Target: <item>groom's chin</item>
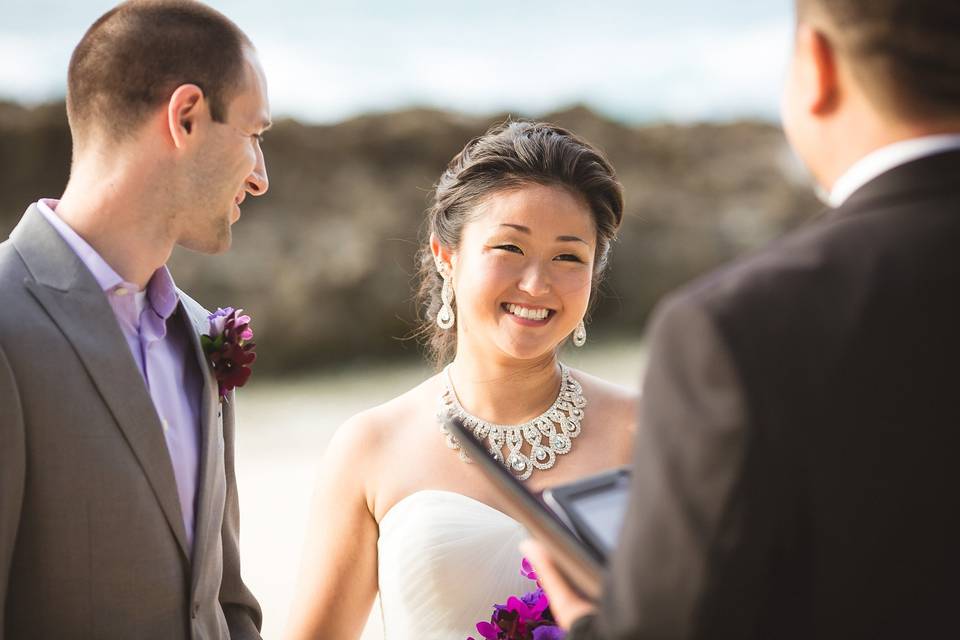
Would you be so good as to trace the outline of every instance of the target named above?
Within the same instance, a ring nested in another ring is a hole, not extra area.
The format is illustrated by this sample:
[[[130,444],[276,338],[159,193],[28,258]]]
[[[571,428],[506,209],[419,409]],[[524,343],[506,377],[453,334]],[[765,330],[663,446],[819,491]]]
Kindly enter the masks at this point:
[[[218,235],[215,243],[210,246],[208,251],[204,252],[212,255],[221,254],[226,252],[232,247],[232,232],[231,227],[227,224]]]
[[[184,248],[200,253],[210,255],[215,255],[223,253],[230,249],[232,242],[232,231],[229,223],[222,226],[205,234],[192,235],[182,238],[178,244]]]

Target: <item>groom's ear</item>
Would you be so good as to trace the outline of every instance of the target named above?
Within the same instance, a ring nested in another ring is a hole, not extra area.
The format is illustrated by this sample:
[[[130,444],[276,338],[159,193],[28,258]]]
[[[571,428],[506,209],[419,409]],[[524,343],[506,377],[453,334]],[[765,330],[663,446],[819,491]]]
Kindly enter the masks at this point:
[[[174,146],[178,149],[182,149],[186,147],[189,138],[193,133],[197,122],[201,114],[207,108],[203,92],[196,84],[185,84],[180,86],[173,92],[167,105],[167,126]]]
[[[435,234],[431,233],[430,238],[430,248],[433,255],[434,259],[437,264],[444,263],[448,268],[452,267],[450,250],[442,244]]]
[[[797,51],[800,67],[800,96],[804,110],[815,116],[825,116],[836,109],[840,95],[836,53],[836,49],[826,34],[810,25],[799,24],[797,34]]]

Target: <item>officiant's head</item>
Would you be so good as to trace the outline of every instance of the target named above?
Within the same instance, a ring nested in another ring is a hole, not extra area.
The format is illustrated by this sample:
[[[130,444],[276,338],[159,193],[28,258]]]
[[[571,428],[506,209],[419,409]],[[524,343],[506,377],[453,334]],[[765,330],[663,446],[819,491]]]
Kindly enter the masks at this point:
[[[265,78],[251,41],[230,19],[202,3],[185,0],[131,0],[107,12],[91,26],[73,52],[68,69],[67,111],[73,142],[72,182],[93,183],[114,180],[119,184],[137,183],[142,199],[169,218],[165,222],[179,244],[206,252],[217,252],[230,246],[230,227],[240,216],[240,204],[247,195],[259,196],[267,191],[268,181],[260,140],[270,121]]]
[[[419,297],[424,311],[422,327],[429,350],[438,364],[446,362],[463,347],[489,358],[510,358],[525,361],[554,358],[557,349],[583,322],[607,262],[609,249],[623,216],[622,188],[610,163],[599,150],[570,132],[550,124],[507,121],[468,143],[451,161],[436,184],[426,223],[425,243],[421,253]]]
[[[898,141],[930,134],[960,131],[960,3],[940,0],[796,0],[796,32],[791,64],[783,96],[782,109],[784,128],[792,145],[822,187],[829,190],[837,178],[856,161],[876,149]]]

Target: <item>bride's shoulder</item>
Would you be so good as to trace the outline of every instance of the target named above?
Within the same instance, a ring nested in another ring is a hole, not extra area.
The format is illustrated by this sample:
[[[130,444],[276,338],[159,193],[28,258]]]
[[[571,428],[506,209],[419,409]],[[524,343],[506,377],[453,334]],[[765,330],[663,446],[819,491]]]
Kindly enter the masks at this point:
[[[413,388],[379,405],[369,408],[354,415],[339,426],[329,446],[342,452],[361,451],[367,457],[378,454],[387,444],[397,441],[399,435],[408,430],[415,429],[424,422],[424,416],[435,414],[437,401],[442,388],[438,376],[432,376]]]
[[[614,383],[585,372],[581,370],[571,369],[571,374],[582,386],[584,395],[593,406],[603,407],[605,412],[619,415],[631,420],[637,415],[640,399],[639,387],[630,387]]]
[[[617,465],[630,464],[632,457],[633,439],[637,429],[637,419],[639,411],[640,395],[637,389],[620,385],[580,371],[572,371],[573,376],[580,382],[587,403],[585,423],[589,422],[591,429],[600,425],[604,434],[603,447],[608,453],[612,445]]]

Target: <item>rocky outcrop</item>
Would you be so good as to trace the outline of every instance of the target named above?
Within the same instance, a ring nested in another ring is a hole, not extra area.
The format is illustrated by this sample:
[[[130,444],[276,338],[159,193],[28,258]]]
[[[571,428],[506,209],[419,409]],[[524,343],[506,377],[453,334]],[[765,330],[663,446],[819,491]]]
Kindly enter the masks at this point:
[[[467,141],[507,115],[477,118],[426,109],[363,116],[331,126],[310,126],[291,120],[280,121],[268,135],[264,147],[272,187],[266,196],[245,201],[242,220],[234,227],[234,247],[224,256],[209,257],[178,250],[170,264],[177,282],[207,306],[242,306],[253,315],[260,356],[257,370],[277,372],[338,364],[346,359],[386,357],[417,353],[416,341],[406,339],[414,328],[416,311],[412,298],[415,254],[429,190],[450,157]],[[817,204],[778,127],[756,121],[725,124],[624,126],[580,107],[543,117],[571,129],[606,151],[626,187],[627,217],[614,251],[604,296],[593,315],[591,337],[610,331],[638,335],[656,299],[674,286],[777,235],[817,210]],[[30,109],[0,103],[0,232],[5,237],[30,201],[62,192],[69,168],[70,142],[62,103]]]

